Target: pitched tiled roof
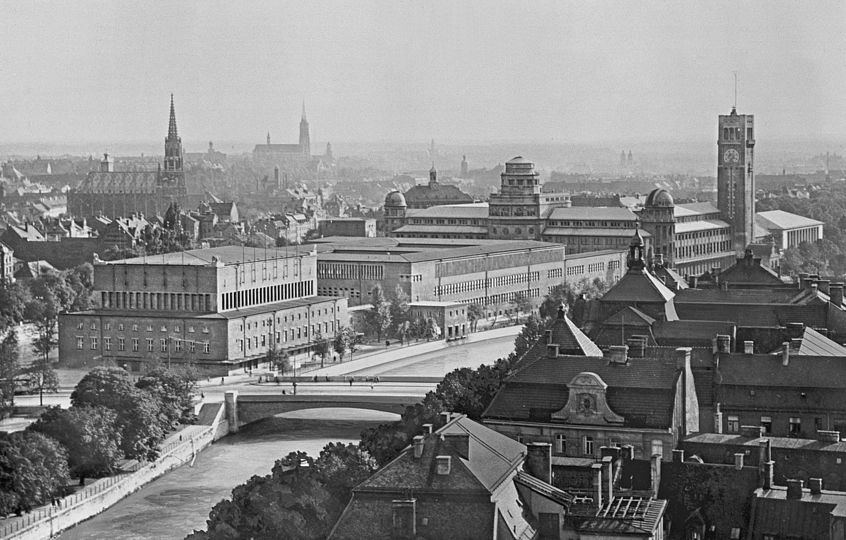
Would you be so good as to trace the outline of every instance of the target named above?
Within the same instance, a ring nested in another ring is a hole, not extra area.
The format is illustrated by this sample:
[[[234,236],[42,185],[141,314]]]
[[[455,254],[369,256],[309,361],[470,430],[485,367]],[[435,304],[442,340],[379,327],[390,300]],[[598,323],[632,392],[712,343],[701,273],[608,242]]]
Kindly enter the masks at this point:
[[[730,228],[729,224],[721,220],[696,220],[698,221],[683,222],[675,224],[675,234],[723,229]]]
[[[549,216],[549,220],[608,220],[629,221],[633,222],[637,220],[637,215],[627,208],[621,207],[591,207],[573,206],[571,207],[559,207],[554,209]]]
[[[802,388],[827,388],[842,389],[846,376],[846,359],[840,357],[791,355],[787,366],[783,366],[781,356],[767,355],[726,354],[721,356],[719,366],[720,385]]]
[[[451,218],[474,219],[488,219],[488,203],[469,203],[467,204],[453,204],[433,206],[425,209],[415,209],[409,210],[406,216],[415,218]]]
[[[672,300],[676,295],[662,283],[648,270],[638,270],[630,269],[613,287],[602,296],[601,302],[621,302],[625,303],[648,302],[666,302]]]
[[[154,171],[136,171],[102,172],[89,172],[76,189],[77,193],[91,194],[98,193],[156,193],[158,173]]]
[[[414,202],[437,201],[472,202],[473,197],[463,192],[455,185],[435,183],[416,185],[405,192],[404,196],[408,204],[413,204]]]
[[[569,318],[561,307],[558,311],[557,317],[550,329],[550,333],[549,344],[558,344],[560,353],[565,354],[603,357],[601,349],[584,334]]]
[[[674,208],[674,215],[676,218],[693,216],[697,215],[712,214],[719,213],[719,211],[711,202],[701,202],[695,203],[676,204]]]
[[[484,414],[486,418],[525,420],[548,417],[551,413],[562,409],[567,401],[569,393],[567,385],[578,373],[591,372],[596,374],[608,385],[606,396],[608,404],[614,412],[625,418],[624,427],[670,428],[678,372],[675,357],[678,353],[674,349],[671,355],[661,352],[641,358],[629,358],[628,364],[614,364],[603,358],[570,356],[527,358],[519,371],[507,379]]]
[[[838,357],[846,359],[846,348],[813,329],[809,327],[805,327],[798,350],[791,348],[790,355],[795,354],[811,356],[825,356]],[[780,346],[773,354],[781,354]]]
[[[435,433],[425,436],[423,455],[419,458],[414,458],[413,449],[410,445],[397,457],[355,488],[356,492],[378,489],[389,489],[399,491],[420,489],[450,491],[450,490],[491,492],[521,463],[525,455],[525,446],[510,438],[465,417],[461,416],[445,425]],[[445,440],[441,440],[441,435],[464,434],[469,436],[469,459],[465,459]],[[435,472],[435,456],[450,455],[452,463],[450,474],[441,476]]]
[[[787,500],[787,487],[773,486],[770,490],[759,489],[755,491],[752,506],[750,528],[750,537],[761,538],[768,535],[774,538],[832,538],[830,528],[830,515],[835,514],[841,518],[846,514],[846,493],[823,490],[820,495],[811,495],[809,489],[804,489],[800,500]]]

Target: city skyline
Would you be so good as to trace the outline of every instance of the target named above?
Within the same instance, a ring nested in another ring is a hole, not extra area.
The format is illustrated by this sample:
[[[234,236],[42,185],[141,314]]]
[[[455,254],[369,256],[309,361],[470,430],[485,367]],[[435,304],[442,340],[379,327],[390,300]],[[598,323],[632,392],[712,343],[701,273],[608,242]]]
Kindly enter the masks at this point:
[[[146,3],[141,7],[124,3],[59,5],[2,3],[16,23],[0,39],[6,53],[0,61],[0,74],[7,80],[2,143],[51,143],[109,141],[116,144],[163,139],[161,120],[169,93],[174,93],[186,142],[208,140],[261,142],[269,129],[274,141],[294,141],[302,100],[306,101],[315,141],[521,141],[568,144],[644,141],[698,142],[711,140],[717,114],[727,114],[734,100],[733,72],[739,75],[738,109],[761,118],[760,138],[774,140],[835,140],[846,136],[840,120],[846,113],[846,98],[836,93],[846,79],[846,70],[834,52],[846,44],[836,25],[846,10],[841,4],[755,3],[738,6],[727,2],[695,7],[656,3],[636,5],[556,3],[535,4],[526,9],[504,4],[495,11],[473,3],[456,6],[437,1],[423,5],[357,4],[354,12],[341,3],[265,4]]]

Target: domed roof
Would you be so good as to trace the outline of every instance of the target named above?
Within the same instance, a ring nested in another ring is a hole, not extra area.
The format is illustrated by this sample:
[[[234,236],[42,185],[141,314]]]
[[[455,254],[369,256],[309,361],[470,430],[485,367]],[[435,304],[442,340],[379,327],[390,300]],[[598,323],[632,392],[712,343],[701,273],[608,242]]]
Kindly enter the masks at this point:
[[[645,207],[672,207],[675,205],[672,197],[666,189],[658,188],[649,193],[645,203]]]
[[[385,206],[406,207],[407,205],[404,195],[398,191],[394,190],[387,195],[385,199]]]
[[[528,160],[524,158],[521,156],[517,156],[506,162],[508,164],[518,164],[533,163]]]

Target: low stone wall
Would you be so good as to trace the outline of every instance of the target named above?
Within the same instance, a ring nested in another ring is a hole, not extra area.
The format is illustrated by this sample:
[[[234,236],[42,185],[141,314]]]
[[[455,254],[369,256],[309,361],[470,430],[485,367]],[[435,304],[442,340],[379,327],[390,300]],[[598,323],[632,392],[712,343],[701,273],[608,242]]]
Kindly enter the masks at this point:
[[[181,440],[175,441],[162,448],[161,456],[154,462],[145,465],[133,472],[100,479],[74,494],[59,500],[57,505],[44,507],[19,517],[0,520],[0,540],[12,539],[31,540],[49,538],[105,510],[133,492],[172,469],[191,462],[200,451],[227,433],[228,427],[224,414],[223,404],[217,404],[218,409],[209,420],[210,424],[186,427],[181,433]]]

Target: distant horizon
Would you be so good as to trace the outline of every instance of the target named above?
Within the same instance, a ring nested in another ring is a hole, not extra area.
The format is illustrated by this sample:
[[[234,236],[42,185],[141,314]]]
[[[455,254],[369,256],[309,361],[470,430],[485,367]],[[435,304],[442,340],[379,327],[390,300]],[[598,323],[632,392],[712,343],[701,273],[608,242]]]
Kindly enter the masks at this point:
[[[716,138],[716,115],[728,113],[736,101],[739,112],[755,114],[760,138],[801,140],[846,139],[846,67],[844,63],[846,4],[835,0],[782,2],[717,0],[697,5],[648,0],[639,3],[555,1],[524,3],[433,0],[421,4],[362,0],[354,5],[332,0],[233,3],[221,1],[78,2],[64,3],[0,0],[8,24],[0,36],[0,75],[4,83],[3,144],[22,141],[101,142],[157,141],[165,137],[170,93],[174,94],[179,131],[189,142],[202,138],[248,144],[262,141],[268,129],[274,141],[295,141],[304,100],[313,140],[348,141],[498,141],[626,144],[630,141],[705,140]]]

